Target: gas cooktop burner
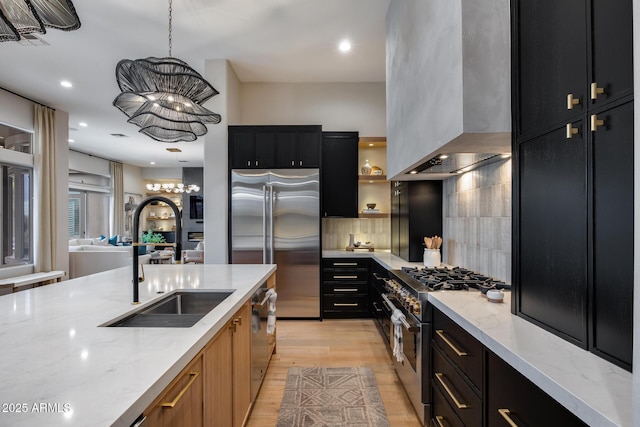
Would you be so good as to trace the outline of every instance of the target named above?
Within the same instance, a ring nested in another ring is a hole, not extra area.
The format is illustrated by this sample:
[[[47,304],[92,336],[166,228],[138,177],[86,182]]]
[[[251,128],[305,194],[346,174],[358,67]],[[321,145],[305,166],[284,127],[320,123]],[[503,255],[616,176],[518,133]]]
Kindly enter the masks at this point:
[[[431,290],[467,290],[470,288],[480,289],[483,293],[490,289],[510,289],[511,286],[487,276],[481,275],[470,270],[458,267],[449,268],[447,267],[422,268],[412,267],[402,267],[401,270]]]

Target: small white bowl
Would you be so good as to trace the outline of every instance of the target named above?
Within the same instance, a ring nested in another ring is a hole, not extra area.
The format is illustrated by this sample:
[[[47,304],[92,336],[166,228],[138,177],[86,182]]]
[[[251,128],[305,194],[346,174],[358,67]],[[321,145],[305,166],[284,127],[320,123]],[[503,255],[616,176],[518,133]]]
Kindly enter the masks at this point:
[[[488,301],[493,302],[503,302],[504,296],[504,295],[501,291],[493,289],[489,289],[486,294]]]

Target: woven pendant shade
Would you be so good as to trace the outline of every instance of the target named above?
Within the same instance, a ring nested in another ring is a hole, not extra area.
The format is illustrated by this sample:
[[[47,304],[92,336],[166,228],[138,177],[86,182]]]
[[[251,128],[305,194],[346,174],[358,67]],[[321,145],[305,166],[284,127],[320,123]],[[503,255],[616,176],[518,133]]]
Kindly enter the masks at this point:
[[[23,34],[38,33],[46,33],[46,27],[68,31],[77,30],[81,24],[71,0],[0,0],[0,41],[18,41]]]
[[[218,124],[221,119],[220,115],[212,112],[200,105],[219,92],[213,87],[185,62],[172,57],[164,58],[149,57],[137,60],[122,59],[116,66],[116,79],[122,93],[115,98],[113,105],[122,111],[129,118],[128,122],[141,127],[140,132],[156,140],[163,142],[194,141],[198,137],[207,133],[206,123]]]

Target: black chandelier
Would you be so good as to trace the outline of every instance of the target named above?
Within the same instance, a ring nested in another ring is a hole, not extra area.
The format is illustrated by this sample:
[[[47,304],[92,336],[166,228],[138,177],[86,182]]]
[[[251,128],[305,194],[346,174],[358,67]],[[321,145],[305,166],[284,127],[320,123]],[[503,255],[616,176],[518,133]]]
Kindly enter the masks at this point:
[[[34,33],[46,34],[46,27],[68,31],[77,30],[81,24],[71,0],[0,0],[0,42],[7,41],[19,41],[23,35]]]
[[[201,105],[219,92],[185,62],[171,56],[172,44],[172,0],[169,0],[169,57],[161,58],[150,57],[136,60],[123,59],[116,65],[116,79],[121,92],[112,103],[129,118],[128,122],[140,127],[140,132],[158,141],[165,142],[192,141],[207,133],[206,123],[218,124],[221,120],[221,116],[208,110]]]

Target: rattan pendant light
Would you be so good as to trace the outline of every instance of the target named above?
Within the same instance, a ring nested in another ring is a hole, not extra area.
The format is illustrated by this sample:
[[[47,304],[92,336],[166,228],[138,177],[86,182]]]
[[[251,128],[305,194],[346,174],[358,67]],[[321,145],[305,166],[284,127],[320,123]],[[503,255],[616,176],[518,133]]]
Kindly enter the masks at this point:
[[[116,79],[122,93],[115,98],[113,105],[124,113],[129,118],[128,122],[140,127],[140,132],[158,141],[165,142],[192,141],[207,133],[206,123],[220,123],[221,116],[208,110],[201,105],[219,92],[185,62],[172,57],[172,0],[169,0],[169,56],[164,58],[149,57],[135,60],[123,59],[116,65]]]

